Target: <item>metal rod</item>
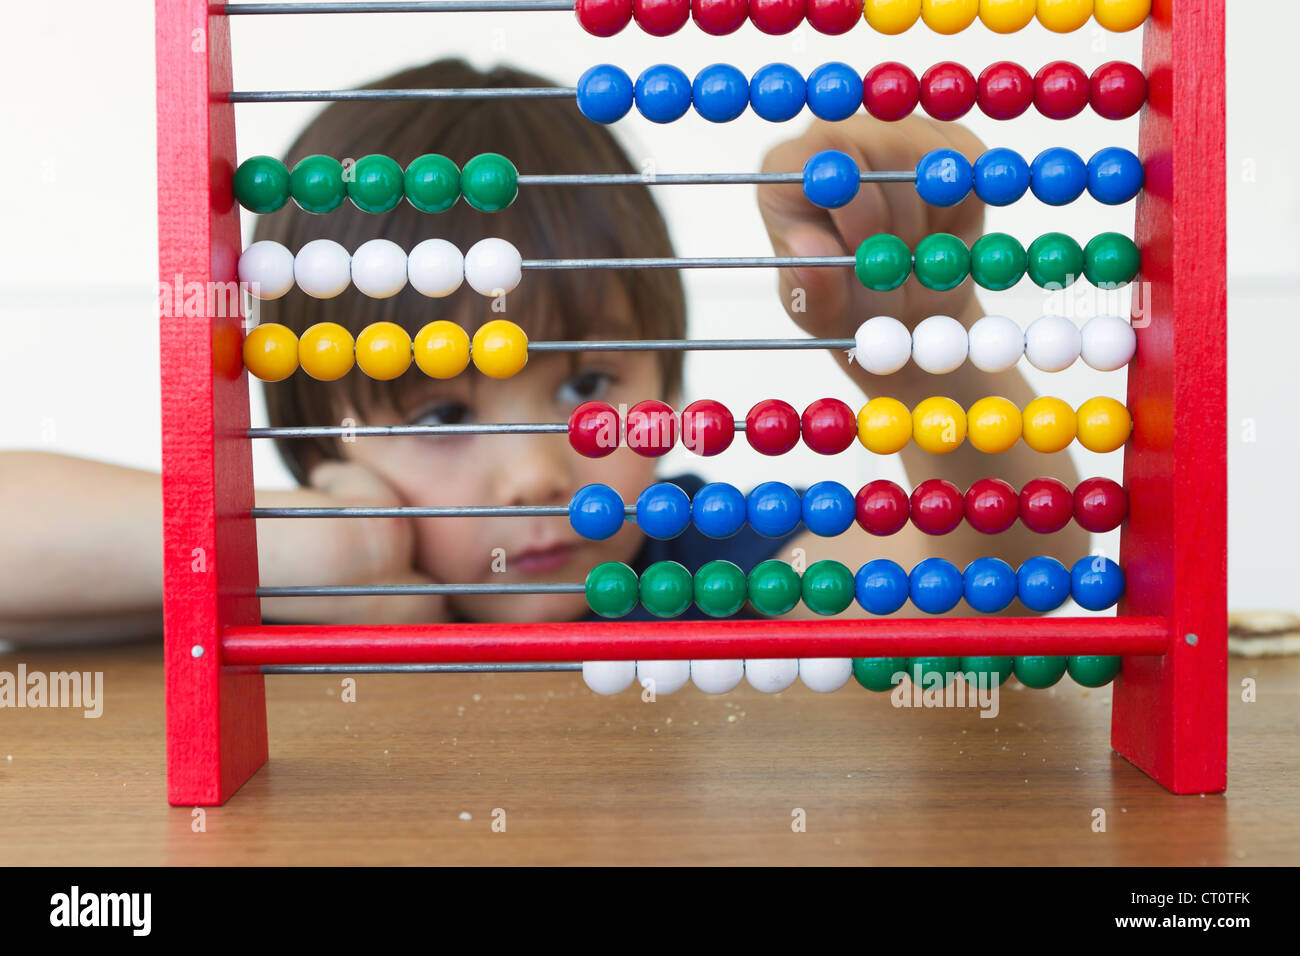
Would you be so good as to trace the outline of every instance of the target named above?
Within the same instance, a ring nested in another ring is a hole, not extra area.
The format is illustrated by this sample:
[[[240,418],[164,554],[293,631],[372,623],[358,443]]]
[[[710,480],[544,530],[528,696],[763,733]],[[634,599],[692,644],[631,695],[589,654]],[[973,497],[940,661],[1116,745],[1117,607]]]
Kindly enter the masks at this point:
[[[350,665],[338,664],[262,665],[260,671],[263,675],[276,674],[401,674],[424,673],[447,674],[476,673],[555,672],[580,672],[583,668],[582,662],[537,662],[533,663],[423,663],[361,664]]]
[[[225,95],[229,103],[367,101],[435,100],[452,99],[515,99],[576,98],[577,90],[572,87],[544,87],[540,88],[459,88],[437,89],[356,89],[318,90],[266,90],[232,91]]]
[[[250,427],[245,434],[248,439],[368,436],[528,433],[568,434],[569,427],[567,423],[486,423],[474,424],[367,426],[296,426]],[[746,431],[745,419],[737,419],[732,422],[735,430],[742,433]]]
[[[382,517],[521,516],[569,516],[569,507],[563,505],[541,506],[507,506],[472,505],[468,506],[432,506],[350,507],[317,507],[253,508],[250,515],[255,518]],[[636,505],[625,505],[625,515],[631,517],[636,515]]]
[[[593,351],[680,350],[684,351],[814,349],[846,349],[855,347],[855,339],[823,338],[819,339],[726,339],[704,340],[611,340],[607,341],[565,340],[529,342],[526,348],[530,351],[544,352]]]
[[[270,587],[260,586],[256,588],[257,597],[355,596],[368,595],[432,595],[455,594],[585,594],[584,583],[502,583],[498,584],[430,584],[408,585],[315,585]]]
[[[640,174],[555,174],[520,175],[516,177],[519,185],[668,185],[725,184],[802,183],[803,172],[743,173],[701,173],[644,175]],[[916,175],[914,171],[859,171],[859,182],[914,182]]]
[[[573,11],[573,0],[404,0],[355,0],[355,2],[255,3],[228,3],[218,11],[230,15],[330,14],[361,13],[477,12]]]
[[[857,260],[854,256],[770,257],[694,257],[579,259],[524,259],[521,266],[526,270],[641,268],[730,268],[753,267],[779,268],[790,267],[835,267],[854,266]]]

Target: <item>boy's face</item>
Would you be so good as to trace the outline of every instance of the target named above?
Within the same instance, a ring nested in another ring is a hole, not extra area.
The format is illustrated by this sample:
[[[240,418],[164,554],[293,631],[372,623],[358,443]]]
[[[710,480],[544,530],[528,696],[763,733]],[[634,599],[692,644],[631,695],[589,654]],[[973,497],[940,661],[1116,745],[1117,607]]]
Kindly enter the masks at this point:
[[[571,448],[565,434],[542,434],[364,437],[342,445],[345,454],[383,477],[412,506],[511,505],[567,505],[576,490],[589,483],[608,484],[629,504],[655,479],[655,461],[622,447],[600,460],[583,457]],[[508,380],[490,379],[471,366],[453,380],[430,380],[413,367],[407,374],[423,377],[419,387],[407,391],[398,408],[350,414],[361,424],[418,424],[565,422],[576,406],[591,399],[628,407],[646,398],[664,398],[661,369],[655,353],[642,351],[531,354],[523,370]],[[565,516],[416,517],[416,568],[440,583],[582,583],[593,566],[605,561],[631,562],[645,538],[632,521],[609,539],[594,542],[578,536]],[[461,617],[487,621],[542,621],[578,619],[588,611],[584,594],[530,594],[526,595],[451,595],[450,605]]]

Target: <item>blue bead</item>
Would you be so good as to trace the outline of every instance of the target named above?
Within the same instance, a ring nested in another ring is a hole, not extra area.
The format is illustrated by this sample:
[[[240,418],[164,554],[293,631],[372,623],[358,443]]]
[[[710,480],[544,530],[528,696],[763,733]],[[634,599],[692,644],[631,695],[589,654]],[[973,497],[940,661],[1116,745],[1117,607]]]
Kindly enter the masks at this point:
[[[854,495],[843,485],[834,481],[822,481],[814,484],[805,491],[802,498],[802,518],[809,531],[819,536],[830,537],[842,534],[852,526],[856,516]]]
[[[634,99],[634,89],[632,81],[622,69],[606,63],[589,68],[580,78],[577,85],[577,103],[582,114],[594,122],[606,124],[615,122],[625,116],[632,107]]]
[[[708,537],[716,539],[728,538],[739,532],[746,522],[746,500],[742,493],[732,485],[720,482],[704,484],[697,492],[691,505],[692,517],[698,530]]]
[[[800,113],[806,103],[806,81],[794,67],[786,64],[774,63],[759,68],[750,80],[750,101],[755,113],[764,119],[773,122],[783,122],[791,119]]]
[[[747,517],[750,525],[758,534],[768,537],[781,537],[794,530],[802,517],[801,502],[798,494],[791,486],[778,482],[764,482],[755,487],[749,494],[747,502]]]
[[[1106,147],[1094,154],[1088,164],[1088,192],[1099,202],[1110,205],[1119,205],[1132,199],[1139,193],[1144,181],[1144,168],[1139,158],[1129,150],[1118,147]]]
[[[993,206],[1006,206],[1019,200],[1029,188],[1031,177],[1029,165],[1019,153],[1007,148],[995,148],[987,151],[979,157],[973,167],[974,179],[974,190],[977,196],[986,203]]]
[[[855,114],[863,101],[864,86],[862,76],[851,66],[842,62],[829,62],[815,68],[808,76],[806,97],[809,109],[818,118],[829,121],[841,121]]]
[[[980,557],[971,562],[963,573],[963,594],[968,604],[975,610],[982,613],[995,613],[1006,608],[1017,595],[1018,586],[1016,572],[1006,561],[993,557]]]
[[[916,188],[923,201],[932,206],[945,207],[955,205],[967,197],[972,188],[974,175],[972,166],[962,154],[953,149],[936,149],[923,156],[916,166]]]
[[[648,68],[641,73],[635,84],[635,102],[638,109],[645,118],[657,123],[669,123],[681,118],[690,107],[692,94],[691,83],[686,74],[675,66],[660,64]]]
[[[1085,609],[1094,611],[1107,609],[1115,605],[1125,591],[1125,577],[1121,568],[1108,558],[1097,556],[1083,557],[1074,564],[1071,573],[1071,591],[1075,602]]]
[[[1071,150],[1061,147],[1053,147],[1040,152],[1031,165],[1031,188],[1035,196],[1047,205],[1062,206],[1074,201],[1082,195],[1088,183],[1088,167],[1079,155]]]
[[[951,610],[963,596],[963,577],[957,567],[947,560],[940,558],[927,558],[915,565],[909,576],[909,596],[916,607],[926,613],[939,614]]]
[[[1070,572],[1056,559],[1046,556],[1036,556],[1028,559],[1021,565],[1017,573],[1018,595],[1022,603],[1030,610],[1044,612],[1056,609],[1070,596],[1071,584]]]
[[[622,527],[625,519],[625,504],[611,487],[601,484],[589,484],[578,490],[571,500],[569,507],[569,520],[575,531],[583,537],[592,540],[602,540],[610,537]]]
[[[856,162],[847,154],[837,150],[825,150],[811,156],[803,169],[803,187],[806,197],[816,206],[829,209],[838,208],[852,200],[860,188],[860,171]]]
[[[861,566],[855,576],[855,595],[858,602],[869,613],[882,615],[894,613],[903,607],[909,597],[909,585],[907,573],[896,563],[887,559],[875,559]]]
[[[729,122],[739,117],[747,108],[749,101],[749,87],[747,79],[739,69],[727,64],[713,64],[702,69],[695,78],[692,89],[694,107],[699,115],[712,122],[719,123]]]
[[[636,504],[636,520],[643,532],[650,537],[663,540],[677,537],[689,526],[691,518],[691,504],[686,492],[677,485],[665,481],[647,486],[638,497]]]

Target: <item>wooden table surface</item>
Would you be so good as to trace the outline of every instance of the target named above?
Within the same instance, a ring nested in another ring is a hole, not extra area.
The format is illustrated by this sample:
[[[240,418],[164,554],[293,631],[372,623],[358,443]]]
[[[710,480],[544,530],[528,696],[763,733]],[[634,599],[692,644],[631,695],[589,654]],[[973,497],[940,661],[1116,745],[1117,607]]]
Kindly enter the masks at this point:
[[[267,681],[271,760],[223,807],[197,811],[166,805],[162,647],[150,643],[71,651],[0,654],[0,671],[103,671],[104,705],[99,719],[71,709],[0,709],[0,864],[928,864],[1299,864],[1300,658],[1231,661],[1229,791],[1223,795],[1172,796],[1108,748],[1109,689],[1084,690],[1066,678],[1053,690],[1030,691],[1009,680],[991,720],[972,709],[906,709],[853,684],[823,696],[799,686],[771,697],[747,688],[712,697],[690,687],[647,704],[633,690],[612,699],[591,695],[578,674],[358,676],[355,703],[341,700],[342,676],[270,676]],[[1257,701],[1240,700],[1245,678],[1257,681]],[[1093,831],[1098,809],[1105,811],[1106,832]],[[807,823],[803,833],[791,827],[798,809]]]

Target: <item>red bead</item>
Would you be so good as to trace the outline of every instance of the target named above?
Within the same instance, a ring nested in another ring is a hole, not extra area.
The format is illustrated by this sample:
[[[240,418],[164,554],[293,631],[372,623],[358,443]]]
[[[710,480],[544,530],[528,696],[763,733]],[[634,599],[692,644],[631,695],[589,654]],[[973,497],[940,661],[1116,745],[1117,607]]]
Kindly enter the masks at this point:
[[[692,16],[699,28],[706,33],[716,36],[726,35],[734,32],[749,18],[749,0],[692,0],[691,7]]]
[[[1140,110],[1147,98],[1147,80],[1139,68],[1132,64],[1120,61],[1112,61],[1097,68],[1089,78],[1090,100],[1093,110],[1104,118],[1118,120],[1133,116]]]
[[[911,114],[919,102],[920,84],[914,73],[905,65],[895,62],[883,62],[874,67],[864,76],[864,106],[871,115],[883,121],[898,121]]]
[[[761,32],[771,35],[782,35],[790,33],[802,23],[805,17],[807,0],[749,0],[749,11],[750,19]]]
[[[608,37],[617,34],[629,24],[633,15],[633,0],[575,0],[575,13],[580,24],[589,34],[600,37]]]
[[[984,478],[973,483],[965,495],[964,506],[965,517],[972,527],[985,534],[1000,533],[1010,528],[1019,516],[1019,496],[1010,484],[1000,479]]]
[[[614,451],[620,443],[620,424],[617,410],[607,403],[596,401],[589,401],[581,404],[574,409],[568,420],[568,433],[571,446],[585,457],[594,458],[604,457]]]
[[[746,436],[751,446],[761,453],[767,455],[780,455],[789,451],[798,443],[800,436],[800,416],[793,406],[779,399],[767,399],[756,403],[746,416]]]
[[[676,441],[677,427],[677,417],[672,407],[658,400],[646,400],[633,405],[628,411],[626,417],[626,445],[644,457],[658,457],[672,449]]]
[[[660,37],[671,35],[681,29],[690,18],[690,0],[634,0],[633,10],[635,20],[644,32],[650,35]]]
[[[840,35],[851,29],[863,16],[863,0],[807,0],[807,20],[812,27],[819,32],[828,35]]]
[[[920,80],[920,105],[931,117],[943,121],[952,121],[964,116],[976,102],[976,85],[974,76],[962,65],[951,62],[940,62],[925,71]]]
[[[1034,77],[1035,87],[1034,102],[1040,113],[1051,119],[1063,120],[1077,115],[1088,105],[1090,90],[1088,77],[1077,65],[1063,61],[1056,61],[1043,66]]]
[[[719,402],[712,400],[698,400],[687,406],[681,413],[682,444],[691,451],[702,456],[712,456],[724,451],[733,441],[735,434],[735,421],[730,411]]]
[[[1073,512],[1078,525],[1091,532],[1101,533],[1111,531],[1120,525],[1128,514],[1128,495],[1118,483],[1106,478],[1095,477],[1081,481],[1076,488],[1073,497]]]
[[[957,486],[947,480],[935,478],[924,481],[914,489],[911,498],[911,521],[918,529],[929,535],[941,535],[949,533],[961,523],[964,513],[963,496]]]
[[[1020,495],[1020,517],[1025,526],[1038,533],[1050,533],[1062,529],[1073,518],[1073,497],[1066,485],[1054,478],[1036,478],[1028,482],[1022,487]]]
[[[983,113],[995,120],[1010,120],[1023,114],[1033,102],[1035,86],[1032,77],[1021,65],[1007,61],[991,64],[982,71],[977,82],[977,101]]]
[[[910,509],[909,498],[900,486],[889,480],[880,479],[871,482],[861,488],[855,497],[856,520],[863,529],[876,536],[885,536],[895,534],[903,528],[909,519]]]
[[[825,455],[837,454],[848,448],[857,437],[857,421],[853,410],[843,401],[832,398],[824,398],[812,402],[804,411],[801,424],[802,436],[806,445],[817,453]]]

